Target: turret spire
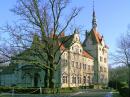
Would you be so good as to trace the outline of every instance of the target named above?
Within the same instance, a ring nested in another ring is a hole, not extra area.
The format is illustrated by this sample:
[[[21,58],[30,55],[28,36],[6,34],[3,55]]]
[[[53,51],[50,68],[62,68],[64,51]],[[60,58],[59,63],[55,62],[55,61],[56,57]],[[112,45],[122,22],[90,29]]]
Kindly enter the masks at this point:
[[[97,25],[96,21],[95,8],[94,2],[95,4],[94,0],[93,1],[93,15],[92,24],[92,28],[96,29]]]

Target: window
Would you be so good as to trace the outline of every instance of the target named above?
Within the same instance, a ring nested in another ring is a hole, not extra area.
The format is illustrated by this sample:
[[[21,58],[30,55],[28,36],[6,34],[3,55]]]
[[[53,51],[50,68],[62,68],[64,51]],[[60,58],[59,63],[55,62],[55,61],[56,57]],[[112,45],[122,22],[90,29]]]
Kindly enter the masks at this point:
[[[68,82],[67,77],[68,76],[63,76],[62,81],[63,83],[67,83]]]
[[[105,52],[104,47],[102,50],[103,55]]]
[[[82,64],[80,62],[80,70],[82,68]]]
[[[65,65],[67,65],[67,60],[65,60]]]
[[[78,68],[78,62],[76,62],[76,68]]]
[[[104,58],[104,63],[106,63],[106,58]]]
[[[86,64],[83,64],[83,69],[86,69]]]
[[[78,85],[80,82],[80,77],[78,75]]]
[[[90,70],[90,65],[88,65],[88,70]]]
[[[86,64],[84,64],[84,69],[86,69]]]
[[[72,83],[75,83],[76,85],[76,77],[73,76],[72,79]]]
[[[100,62],[102,62],[102,57],[100,55]]]
[[[72,61],[72,67],[74,67],[74,61]]]
[[[100,65],[100,71],[103,72],[103,69]]]
[[[85,85],[86,81],[86,76],[83,76],[83,82]]]
[[[80,78],[80,84],[81,82],[81,76]]]
[[[81,82],[81,77],[79,75],[77,79],[78,83],[79,85]]]

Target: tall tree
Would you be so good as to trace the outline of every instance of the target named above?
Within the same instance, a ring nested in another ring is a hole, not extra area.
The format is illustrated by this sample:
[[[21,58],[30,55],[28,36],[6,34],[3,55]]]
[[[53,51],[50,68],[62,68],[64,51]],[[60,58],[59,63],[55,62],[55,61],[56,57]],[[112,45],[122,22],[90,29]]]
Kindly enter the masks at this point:
[[[128,83],[129,81],[129,89],[130,87],[130,34],[128,33],[126,34],[121,36],[119,41],[118,42],[118,48],[116,52],[113,56],[114,62],[117,64],[121,64],[125,65],[129,68],[129,72],[128,76],[129,80]]]
[[[60,50],[64,43],[68,42],[73,36],[64,38],[60,41],[62,33],[66,31],[66,30],[69,26],[72,20],[77,16],[81,9],[82,8],[73,8],[69,15],[65,10],[70,2],[70,0],[18,0],[16,5],[11,11],[15,13],[16,15],[20,16],[20,22],[15,23],[12,27],[12,25],[6,25],[2,30],[9,33],[11,37],[11,39],[8,45],[3,49],[3,45],[0,49],[0,53],[1,55],[6,57],[7,60],[5,60],[1,59],[1,62],[9,61],[10,59],[17,60],[15,61],[21,60],[25,62],[30,62],[35,65],[45,70],[46,72],[45,74],[47,79],[44,82],[49,83],[46,87],[54,88],[54,84],[53,80],[54,76],[54,73],[60,61],[61,56],[66,49],[64,49]],[[30,52],[30,54],[26,53],[27,55],[36,56],[33,58],[27,59],[27,57],[22,58],[14,57],[26,50]],[[67,15],[64,14],[66,13]],[[32,42],[33,39],[33,43]]]

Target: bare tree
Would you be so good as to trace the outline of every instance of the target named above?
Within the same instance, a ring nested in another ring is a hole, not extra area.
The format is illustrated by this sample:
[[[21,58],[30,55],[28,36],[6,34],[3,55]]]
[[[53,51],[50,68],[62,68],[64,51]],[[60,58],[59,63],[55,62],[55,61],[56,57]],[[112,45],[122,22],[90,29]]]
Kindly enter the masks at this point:
[[[45,70],[45,79],[46,77],[45,83],[46,87],[54,88],[54,83],[53,81],[54,77],[54,73],[56,69],[57,68],[61,58],[61,56],[66,49],[61,49],[63,45],[64,44],[70,40],[73,36],[72,34],[71,37],[65,37],[63,38],[61,37],[62,33],[66,31],[66,30],[69,26],[72,20],[77,16],[81,9],[82,8],[73,8],[70,13],[71,14],[66,13],[69,15],[64,17],[64,11],[70,2],[69,0],[18,0],[16,5],[11,11],[15,13],[16,15],[20,16],[20,22],[14,23],[14,25],[7,25],[3,28],[1,29],[5,32],[9,32],[11,39],[7,46],[8,46],[9,50],[3,50],[3,46],[0,50],[0,54],[8,59],[8,62],[11,58],[11,60],[15,60],[15,62],[26,62],[29,64],[33,64]],[[33,58],[28,58],[25,56],[33,56]],[[20,57],[21,53],[25,57]],[[5,62],[2,59],[1,62]],[[25,51],[24,52],[24,53],[21,52]],[[13,53],[11,52],[14,51]]]
[[[129,74],[128,75],[129,79],[128,84],[129,82],[129,89],[130,87],[130,34],[128,33],[126,34],[124,36],[124,34],[121,36],[119,41],[118,42],[118,48],[116,52],[114,52],[116,53],[112,55],[113,61],[114,59],[115,64],[121,64],[126,65],[129,69]]]

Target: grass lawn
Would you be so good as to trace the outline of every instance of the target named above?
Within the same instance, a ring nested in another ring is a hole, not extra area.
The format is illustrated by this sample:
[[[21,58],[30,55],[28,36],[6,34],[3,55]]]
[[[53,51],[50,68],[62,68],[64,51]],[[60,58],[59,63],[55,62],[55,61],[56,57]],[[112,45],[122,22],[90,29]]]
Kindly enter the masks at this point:
[[[113,93],[113,97],[122,97],[118,94],[120,93]]]
[[[37,94],[36,95],[34,94],[16,94],[12,96],[11,94],[0,94],[0,97],[107,97],[109,96],[105,96],[111,91],[107,90],[89,90],[87,91],[83,91],[77,95],[76,95],[72,93],[65,93],[57,94],[53,95],[55,94],[48,95],[48,93],[46,96],[45,94],[43,95],[38,94],[40,95]],[[118,92],[113,92],[112,95],[112,97],[121,97]]]

